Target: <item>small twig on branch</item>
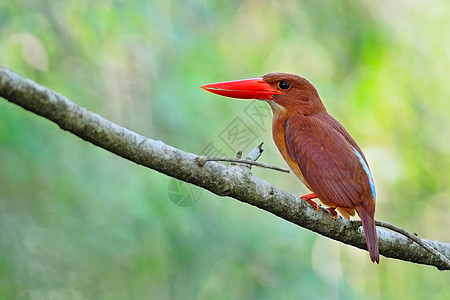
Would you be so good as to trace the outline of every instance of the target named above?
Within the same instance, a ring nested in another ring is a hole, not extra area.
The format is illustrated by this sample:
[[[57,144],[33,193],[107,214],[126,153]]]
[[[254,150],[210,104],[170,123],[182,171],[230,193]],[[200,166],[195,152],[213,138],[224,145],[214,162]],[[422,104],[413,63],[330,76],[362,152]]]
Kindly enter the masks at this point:
[[[221,161],[226,162],[239,163],[249,165],[253,165],[258,167],[270,169],[282,172],[288,173],[291,172],[287,169],[282,168],[258,162],[245,159],[230,158],[213,156],[197,156],[196,160],[199,166],[203,166],[206,162],[211,161]]]
[[[196,160],[199,166],[203,166],[206,162],[211,161],[222,161],[231,162],[231,165],[244,164],[251,168],[251,164],[252,165],[264,168],[271,169],[287,173],[291,172],[289,170],[274,166],[262,163],[256,162],[256,161],[261,155],[264,151],[262,147],[264,143],[263,142],[251,150],[245,159],[241,159],[242,155],[242,150],[238,151],[235,158],[229,158],[213,156],[197,156]]]
[[[263,150],[262,146],[264,143],[265,142],[261,142],[258,146],[254,147],[245,158],[246,161],[253,161],[253,162],[257,161],[262,154],[264,150]],[[239,150],[236,154],[235,158],[238,159],[242,159],[242,154],[243,154],[242,150]],[[241,163],[231,162],[230,166],[238,166],[242,167],[244,165]],[[247,163],[244,166],[248,168],[249,170],[253,166]]]
[[[259,145],[251,150],[245,159],[248,160],[253,161],[257,161],[262,154],[264,150],[262,147],[264,143],[265,142],[261,142]]]
[[[396,226],[382,221],[378,221],[376,220],[375,222],[376,226],[377,226],[389,229],[403,235],[413,241],[429,252],[440,260],[449,268],[450,268],[450,260],[441,253],[429,245],[416,235]]]

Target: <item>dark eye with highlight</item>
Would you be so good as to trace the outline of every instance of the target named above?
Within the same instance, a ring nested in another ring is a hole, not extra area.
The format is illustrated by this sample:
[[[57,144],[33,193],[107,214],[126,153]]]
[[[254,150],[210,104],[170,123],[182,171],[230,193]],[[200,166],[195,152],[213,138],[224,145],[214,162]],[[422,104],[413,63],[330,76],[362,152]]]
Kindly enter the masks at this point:
[[[286,81],[281,81],[278,83],[278,87],[282,90],[286,90],[290,88],[290,83]]]

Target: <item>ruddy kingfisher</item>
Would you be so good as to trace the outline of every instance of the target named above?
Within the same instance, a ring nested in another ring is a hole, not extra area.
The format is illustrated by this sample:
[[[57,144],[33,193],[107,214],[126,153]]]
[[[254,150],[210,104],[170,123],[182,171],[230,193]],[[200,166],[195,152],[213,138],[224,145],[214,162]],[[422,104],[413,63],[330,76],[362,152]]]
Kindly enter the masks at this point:
[[[347,220],[357,212],[361,219],[368,249],[372,262],[379,263],[379,253],[376,228],[374,219],[376,194],[373,178],[366,159],[362,151],[355,141],[340,123],[328,113],[315,87],[306,79],[297,75],[282,73],[271,73],[258,78],[208,84],[201,87],[205,90],[223,96],[245,99],[255,99],[265,101],[269,104],[273,112],[272,133],[275,144],[285,160],[294,173],[312,193],[301,196],[301,199],[306,200],[319,210],[317,204],[311,199],[318,198],[336,218],[338,210]]]

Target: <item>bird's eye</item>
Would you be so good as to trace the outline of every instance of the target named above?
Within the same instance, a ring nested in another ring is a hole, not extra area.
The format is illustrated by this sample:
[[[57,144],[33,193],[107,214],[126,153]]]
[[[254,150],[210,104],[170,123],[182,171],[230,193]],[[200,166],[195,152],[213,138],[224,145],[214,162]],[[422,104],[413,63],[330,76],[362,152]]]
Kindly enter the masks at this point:
[[[290,88],[290,83],[286,81],[282,81],[278,82],[278,87],[282,90],[286,90]]]

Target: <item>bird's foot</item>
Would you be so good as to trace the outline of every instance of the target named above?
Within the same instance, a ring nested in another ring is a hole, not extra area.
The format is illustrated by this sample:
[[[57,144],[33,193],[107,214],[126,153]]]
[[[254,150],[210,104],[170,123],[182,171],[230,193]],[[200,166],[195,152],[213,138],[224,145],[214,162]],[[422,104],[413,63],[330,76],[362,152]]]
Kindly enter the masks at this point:
[[[333,218],[337,219],[338,215],[335,208],[331,207],[327,207],[329,208],[325,208],[335,217]]]
[[[319,206],[311,199],[318,198],[316,194],[314,193],[309,193],[311,194],[306,194],[301,196],[300,198],[303,200],[307,201],[309,203],[318,211],[319,211]]]

